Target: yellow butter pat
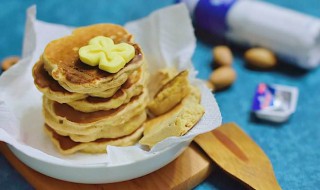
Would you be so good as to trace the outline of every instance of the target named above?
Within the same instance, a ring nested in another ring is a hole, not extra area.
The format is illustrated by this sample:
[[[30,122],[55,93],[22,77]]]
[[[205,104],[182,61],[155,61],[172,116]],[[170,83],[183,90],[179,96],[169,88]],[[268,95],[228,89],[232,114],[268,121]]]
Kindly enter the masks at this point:
[[[91,66],[96,66],[98,65],[100,69],[112,73],[116,73],[125,66],[125,64],[129,62],[135,55],[135,50],[133,46],[129,44],[125,43],[114,44],[113,40],[110,38],[102,36],[99,36],[92,38],[87,46],[84,46],[79,49],[79,55],[82,62],[87,64]]]

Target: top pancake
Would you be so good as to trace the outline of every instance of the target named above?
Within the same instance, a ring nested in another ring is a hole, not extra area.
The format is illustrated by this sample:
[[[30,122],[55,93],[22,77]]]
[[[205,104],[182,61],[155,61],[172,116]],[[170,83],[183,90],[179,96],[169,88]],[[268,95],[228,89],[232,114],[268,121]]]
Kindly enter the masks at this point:
[[[106,90],[101,92],[85,94],[81,93],[73,93],[68,91],[61,86],[57,81],[52,78],[44,68],[44,64],[42,60],[40,60],[34,65],[32,75],[33,73],[34,82],[39,91],[40,91],[47,97],[52,100],[56,101],[60,103],[66,103],[75,101],[87,98],[88,96],[102,98],[109,98],[116,94],[121,88],[127,91],[130,89],[139,88],[144,85],[145,78],[146,73],[144,71],[143,67],[141,67],[137,70],[132,73],[126,81],[125,83],[118,87]]]
[[[98,24],[79,28],[73,31],[71,35],[53,41],[48,44],[45,49],[42,56],[44,63],[44,67],[53,78],[58,81],[61,86],[71,92],[84,93],[90,93],[99,92],[122,85],[127,79],[129,74],[141,66],[143,62],[143,54],[140,47],[136,44],[133,43],[133,37],[123,27],[112,24]],[[128,43],[134,46],[135,50],[135,57],[129,62],[118,72],[113,74],[99,69],[98,67],[92,67],[80,61],[78,51],[81,47],[87,45],[90,39],[97,36],[104,36],[112,38],[116,44],[122,42]]]

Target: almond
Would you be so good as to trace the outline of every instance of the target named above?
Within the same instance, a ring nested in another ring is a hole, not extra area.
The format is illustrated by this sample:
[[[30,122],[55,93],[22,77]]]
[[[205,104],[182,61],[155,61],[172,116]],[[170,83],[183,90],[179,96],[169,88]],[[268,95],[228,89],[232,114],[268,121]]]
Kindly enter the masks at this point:
[[[212,51],[215,64],[217,64],[217,66],[231,66],[233,61],[233,56],[231,51],[229,47],[225,46],[216,46]]]
[[[4,59],[3,59],[2,63],[2,67],[3,71],[6,71],[7,70],[17,62],[18,62],[20,58],[17,56],[11,56],[9,57],[8,57]]]
[[[216,90],[220,90],[225,88],[228,87],[233,84],[233,83],[236,79],[236,74],[235,70],[231,67],[227,66],[223,66],[214,70],[211,75],[210,78],[211,83],[214,85],[215,89]]]
[[[267,49],[263,48],[252,48],[248,50],[245,53],[244,57],[248,64],[252,67],[262,69],[268,69],[273,67],[277,64],[277,60],[275,55],[274,54],[274,53]]]

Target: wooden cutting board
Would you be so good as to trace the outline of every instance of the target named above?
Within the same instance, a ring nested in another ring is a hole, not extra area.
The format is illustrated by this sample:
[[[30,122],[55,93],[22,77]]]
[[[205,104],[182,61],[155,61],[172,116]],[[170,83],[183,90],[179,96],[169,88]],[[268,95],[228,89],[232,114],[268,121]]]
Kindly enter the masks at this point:
[[[0,142],[0,150],[2,153],[16,170],[36,189],[56,190],[65,189],[104,189],[122,190],[123,189],[131,190],[142,189],[191,189],[200,183],[206,178],[207,178],[213,168],[210,160],[195,144],[191,144],[178,158],[166,166],[152,173],[142,177],[123,182],[108,184],[99,184],[95,185],[81,184],[63,181],[46,176],[30,168],[17,159],[14,155],[4,143]]]

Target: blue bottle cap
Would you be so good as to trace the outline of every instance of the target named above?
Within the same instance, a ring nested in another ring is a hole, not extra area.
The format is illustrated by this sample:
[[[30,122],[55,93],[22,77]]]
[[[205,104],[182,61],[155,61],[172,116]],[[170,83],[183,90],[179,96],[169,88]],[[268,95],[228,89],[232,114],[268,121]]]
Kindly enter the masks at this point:
[[[237,0],[199,0],[199,1],[194,11],[194,16],[195,22],[197,26],[212,33],[216,33],[217,34],[222,35],[228,30],[227,21],[227,14],[229,10],[236,1]]]
[[[192,15],[193,15],[195,23],[196,26],[207,31],[211,33],[222,35],[228,30],[227,21],[227,14],[229,10],[232,6],[237,0],[177,0],[177,2],[184,2],[187,6]]]

